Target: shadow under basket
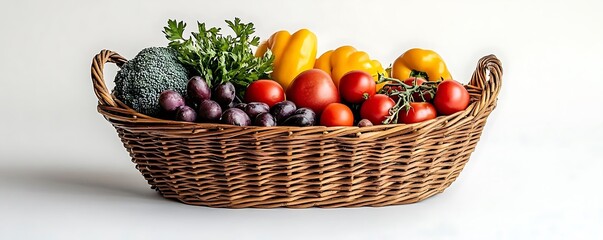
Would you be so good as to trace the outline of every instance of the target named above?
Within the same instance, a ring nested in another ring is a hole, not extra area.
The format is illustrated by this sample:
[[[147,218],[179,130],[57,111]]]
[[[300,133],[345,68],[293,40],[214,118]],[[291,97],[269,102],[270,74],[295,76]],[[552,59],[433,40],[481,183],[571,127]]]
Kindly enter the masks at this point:
[[[115,98],[106,87],[103,71],[105,63],[110,62],[122,66],[127,60],[115,52],[104,50],[94,57],[91,70],[94,90],[98,100],[98,111],[113,125],[136,166],[150,185],[166,198],[180,201],[187,204],[227,208],[271,208],[282,207],[297,208],[320,207],[330,208],[392,205],[414,203],[444,191],[459,175],[477,144],[488,116],[495,107],[501,85],[502,69],[500,61],[492,54],[480,59],[469,83],[466,87],[471,96],[471,103],[465,111],[415,124],[397,124],[366,127],[326,127],[322,126],[302,127],[279,126],[275,127],[244,127],[219,124],[178,122],[150,117],[135,111]]]

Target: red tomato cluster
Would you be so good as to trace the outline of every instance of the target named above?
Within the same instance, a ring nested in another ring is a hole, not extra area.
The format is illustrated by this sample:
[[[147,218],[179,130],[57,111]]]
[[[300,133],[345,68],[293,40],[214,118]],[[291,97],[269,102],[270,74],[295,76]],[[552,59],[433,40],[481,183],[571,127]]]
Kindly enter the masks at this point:
[[[424,86],[416,87],[424,84],[428,81],[421,78],[411,78],[404,80],[402,84],[391,86],[386,92],[376,93],[376,83],[372,76],[362,71],[350,71],[342,77],[338,89],[328,74],[318,69],[311,69],[301,73],[296,77],[288,88],[284,90],[279,84],[271,80],[259,80],[252,83],[247,89],[245,95],[245,102],[262,102],[267,104],[271,107],[277,103],[287,100],[291,101],[299,108],[306,108],[315,112],[321,126],[351,126],[361,121],[363,126],[370,124],[379,125],[385,122],[411,124],[433,119],[440,115],[449,115],[466,109],[470,101],[469,93],[461,84],[453,80],[446,80],[437,84],[434,97]],[[404,99],[411,99],[407,103],[400,99],[399,94],[407,89],[410,85],[411,89],[407,91]],[[397,122],[390,121],[395,114],[397,114]],[[436,86],[432,82],[430,86]]]
[[[439,115],[449,115],[466,109],[469,104],[470,99],[468,91],[459,83],[453,80],[446,80],[441,82],[437,85],[437,89],[435,93],[435,97],[432,98],[431,94],[424,92],[425,93],[421,96],[420,92],[413,93],[412,101],[407,109],[401,109],[398,113],[398,123],[404,123],[408,124],[420,122],[435,118]],[[422,79],[415,79],[411,78],[403,82],[410,85],[416,83],[415,85],[421,85],[426,81]]]

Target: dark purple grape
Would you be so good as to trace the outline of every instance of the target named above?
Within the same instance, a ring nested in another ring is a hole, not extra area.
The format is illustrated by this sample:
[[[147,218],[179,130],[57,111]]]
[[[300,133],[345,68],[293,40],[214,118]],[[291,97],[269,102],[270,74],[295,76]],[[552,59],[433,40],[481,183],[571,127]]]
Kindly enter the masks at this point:
[[[291,101],[282,101],[272,106],[271,110],[270,108],[270,113],[275,117],[276,121],[280,123],[282,122],[294,113],[297,109],[296,104]]]
[[[370,120],[366,119],[363,119],[359,121],[358,126],[359,127],[364,127],[373,126],[372,122]]]
[[[189,81],[187,85],[187,94],[188,96],[193,102],[198,103],[211,98],[211,91],[206,81],[202,77],[198,76],[193,76]]]
[[[235,97],[235,88],[233,84],[229,82],[227,82],[217,86],[214,92],[214,100],[222,106],[225,107],[232,103]]]
[[[242,110],[246,110],[245,109],[247,105],[247,103],[239,103],[235,105],[232,107],[237,108]]]
[[[185,105],[185,101],[183,97],[177,92],[172,90],[164,90],[160,95],[159,99],[159,103],[162,109],[169,113],[171,113],[175,112],[178,107],[183,106]]]
[[[200,121],[205,122],[215,122],[219,121],[222,115],[222,109],[218,103],[212,100],[203,100],[199,105],[197,109],[198,109],[198,117]]]
[[[284,125],[291,126],[298,126],[302,127],[306,126],[310,126],[314,125],[315,121],[315,119],[306,117],[302,114],[296,114],[289,117],[285,120]]]
[[[268,104],[260,102],[251,102],[249,103],[248,103],[244,110],[247,115],[252,119],[253,119],[258,115],[261,113],[265,113],[269,112],[270,108]]]
[[[195,122],[197,117],[197,113],[190,107],[185,105],[177,108],[176,115],[176,120],[180,121]]]
[[[254,125],[257,126],[264,126],[268,127],[272,126],[276,126],[276,121],[274,117],[269,113],[268,112],[264,112],[257,115],[254,121]]]
[[[311,119],[313,123],[312,123],[313,125],[316,120],[316,115],[314,111],[308,108],[299,108],[292,114],[295,115],[301,115],[305,117],[306,118]]]
[[[239,126],[247,126],[251,125],[251,120],[247,114],[244,111],[237,108],[230,108],[230,109],[225,110],[222,116],[222,122],[226,124],[229,124]]]

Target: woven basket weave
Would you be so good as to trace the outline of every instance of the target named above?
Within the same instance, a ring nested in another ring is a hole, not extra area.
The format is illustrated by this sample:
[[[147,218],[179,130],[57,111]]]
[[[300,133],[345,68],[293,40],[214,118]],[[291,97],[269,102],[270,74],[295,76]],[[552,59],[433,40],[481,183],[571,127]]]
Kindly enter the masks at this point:
[[[94,57],[92,64],[92,79],[95,93],[98,99],[98,111],[113,125],[136,166],[150,185],[166,198],[175,199],[187,204],[232,208],[264,208],[287,207],[293,208],[383,206],[418,202],[443,191],[457,178],[477,144],[488,116],[495,107],[501,85],[502,69],[500,62],[493,54],[480,59],[470,82],[466,87],[470,92],[472,104],[464,111],[415,124],[399,124],[368,127],[325,127],[321,126],[305,127],[244,127],[216,124],[178,122],[154,118],[136,112],[112,96],[105,85],[103,70],[105,63],[110,62],[122,66],[127,60],[115,52],[104,50]]]

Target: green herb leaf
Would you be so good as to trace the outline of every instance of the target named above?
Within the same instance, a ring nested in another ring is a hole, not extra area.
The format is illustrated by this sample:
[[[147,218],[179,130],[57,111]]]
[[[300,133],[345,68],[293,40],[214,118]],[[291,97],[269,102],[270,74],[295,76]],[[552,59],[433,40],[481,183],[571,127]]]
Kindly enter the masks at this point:
[[[252,35],[256,32],[253,23],[243,23],[240,18],[236,18],[232,21],[228,20],[225,21],[229,28],[233,30],[234,36],[225,36],[220,33],[220,28],[214,27],[207,29],[205,23],[197,22],[197,32],[191,32],[191,38],[184,38],[185,22],[173,20],[168,20],[168,25],[164,28],[163,32],[166,38],[170,41],[168,46],[176,50],[179,54],[179,60],[185,65],[206,79],[210,87],[227,82],[232,82],[241,94],[251,82],[261,78],[267,78],[272,71],[272,66],[273,58],[272,54],[269,50],[260,58],[255,57],[251,47],[257,47],[260,42],[260,38]]]

